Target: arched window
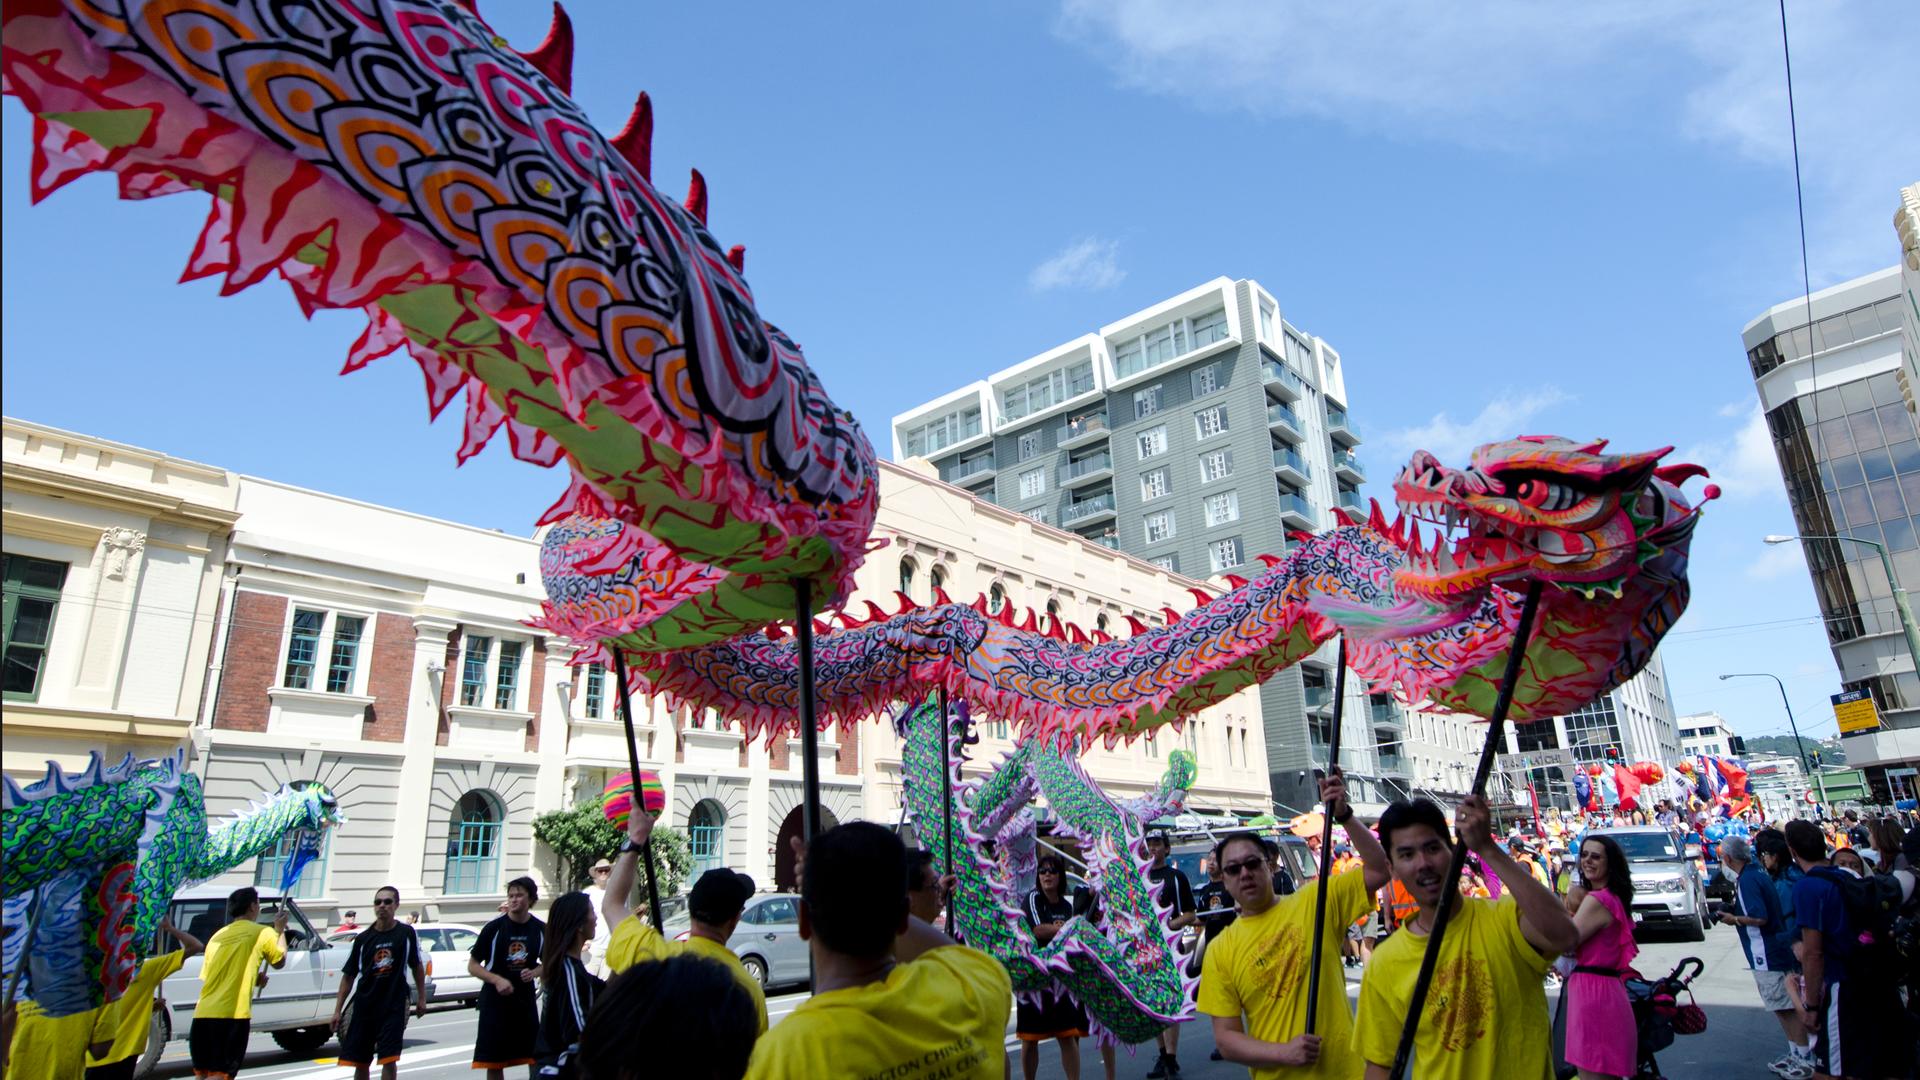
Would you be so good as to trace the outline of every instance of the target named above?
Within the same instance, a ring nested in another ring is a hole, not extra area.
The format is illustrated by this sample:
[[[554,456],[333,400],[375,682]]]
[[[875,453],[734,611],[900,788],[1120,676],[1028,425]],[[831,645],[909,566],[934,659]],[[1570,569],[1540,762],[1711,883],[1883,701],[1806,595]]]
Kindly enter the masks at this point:
[[[1097,616],[1095,623],[1096,631],[1105,632],[1108,630],[1109,622],[1109,618],[1107,614],[1103,612]]]
[[[257,859],[254,884],[257,888],[276,892],[280,890],[287,863],[295,851],[297,832],[289,831],[282,834],[274,850],[260,855]],[[332,829],[320,830],[318,854],[305,865],[291,895],[298,899],[309,899],[325,896],[326,875]]]
[[[1045,609],[1046,613],[1054,626],[1060,625],[1060,605],[1057,599],[1048,599]]]
[[[913,597],[913,587],[916,570],[916,565],[912,557],[903,557],[899,564],[899,590],[909,597]]]
[[[990,587],[988,599],[988,610],[990,614],[998,614],[1006,603],[1006,596],[1004,588],[999,582],[995,582]]]
[[[727,811],[713,799],[705,799],[696,804],[688,818],[688,837],[693,866],[691,876],[696,879],[707,870],[721,867],[724,863],[724,833]]]
[[[933,595],[932,590],[937,590],[943,588],[947,578],[944,568],[935,564],[930,570],[930,599]]]
[[[504,811],[497,798],[485,791],[473,790],[462,796],[453,813],[448,839],[445,892],[449,894],[493,893],[499,886],[499,870],[503,844],[502,832]]]

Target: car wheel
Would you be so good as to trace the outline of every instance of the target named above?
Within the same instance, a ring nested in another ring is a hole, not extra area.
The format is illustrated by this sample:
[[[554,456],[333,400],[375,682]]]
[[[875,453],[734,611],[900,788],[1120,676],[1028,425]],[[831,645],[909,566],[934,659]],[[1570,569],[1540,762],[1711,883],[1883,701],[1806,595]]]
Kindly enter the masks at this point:
[[[134,1080],[144,1080],[154,1073],[171,1037],[170,1010],[163,1005],[154,1010],[150,1026],[148,1042],[135,1067]]]
[[[329,1025],[324,1024],[315,1026],[271,1032],[271,1037],[275,1043],[288,1052],[297,1055],[310,1054],[325,1044],[333,1036]]]
[[[750,955],[741,958],[742,965],[749,975],[759,984],[763,991],[768,987],[768,971],[765,961],[758,956]]]
[[[1686,920],[1684,926],[1684,940],[1691,942],[1697,942],[1704,941],[1706,934],[1706,905],[1702,898],[1696,897],[1696,913]]]

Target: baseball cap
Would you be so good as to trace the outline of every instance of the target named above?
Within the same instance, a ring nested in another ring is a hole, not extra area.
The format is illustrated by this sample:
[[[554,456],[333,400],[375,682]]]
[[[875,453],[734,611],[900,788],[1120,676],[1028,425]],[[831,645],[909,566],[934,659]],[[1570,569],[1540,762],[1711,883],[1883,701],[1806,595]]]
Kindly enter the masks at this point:
[[[707,871],[696,881],[689,895],[688,910],[692,918],[710,925],[724,924],[739,915],[745,903],[757,889],[751,876],[725,868],[715,868]]]

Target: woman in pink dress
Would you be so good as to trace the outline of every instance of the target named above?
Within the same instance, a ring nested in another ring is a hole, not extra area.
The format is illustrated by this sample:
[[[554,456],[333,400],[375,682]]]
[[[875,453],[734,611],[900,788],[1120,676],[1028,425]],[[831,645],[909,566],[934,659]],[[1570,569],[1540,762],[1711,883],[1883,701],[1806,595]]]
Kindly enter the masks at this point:
[[[1617,842],[1608,836],[1589,836],[1580,844],[1579,861],[1583,895],[1573,917],[1581,939],[1575,957],[1576,965],[1565,985],[1567,1016],[1565,1061],[1578,1069],[1582,1080],[1633,1076],[1638,1064],[1638,1039],[1631,1007],[1622,979],[1638,950],[1633,938],[1630,908],[1633,891],[1629,865]]]

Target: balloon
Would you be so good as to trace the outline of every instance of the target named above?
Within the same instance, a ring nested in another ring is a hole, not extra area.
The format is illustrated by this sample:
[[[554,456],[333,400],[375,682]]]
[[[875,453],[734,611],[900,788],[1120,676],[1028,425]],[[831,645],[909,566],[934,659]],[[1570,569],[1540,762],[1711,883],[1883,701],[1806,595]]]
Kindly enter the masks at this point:
[[[611,778],[601,794],[601,807],[605,817],[618,828],[625,829],[632,805],[632,777],[630,772],[622,771]],[[648,813],[657,814],[663,810],[665,801],[664,789],[656,772],[644,769],[640,771],[642,808]]]

